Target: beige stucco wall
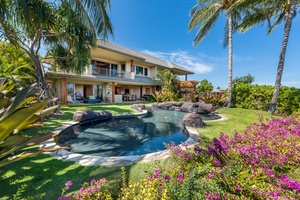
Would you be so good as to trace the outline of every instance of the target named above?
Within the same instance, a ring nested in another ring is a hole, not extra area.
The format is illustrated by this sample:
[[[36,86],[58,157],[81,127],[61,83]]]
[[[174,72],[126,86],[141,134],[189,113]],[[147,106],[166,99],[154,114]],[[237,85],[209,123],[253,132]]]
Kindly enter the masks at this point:
[[[75,84],[75,93],[78,93],[83,94],[83,84]],[[69,83],[68,80],[67,83]]]
[[[155,67],[151,67],[149,71],[149,77],[152,79],[155,77],[157,69],[156,65]]]

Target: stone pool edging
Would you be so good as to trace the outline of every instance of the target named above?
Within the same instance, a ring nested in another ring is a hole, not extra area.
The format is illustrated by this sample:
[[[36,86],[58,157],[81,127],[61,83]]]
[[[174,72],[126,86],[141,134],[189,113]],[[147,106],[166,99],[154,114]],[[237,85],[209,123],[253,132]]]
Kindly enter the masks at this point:
[[[107,157],[87,155],[80,154],[71,152],[67,150],[62,149],[54,152],[44,152],[59,160],[66,161],[74,161],[84,166],[94,166],[101,165],[109,167],[122,166],[130,165],[134,163],[140,162],[144,163],[162,159],[167,158],[171,155],[168,149],[161,151],[147,154],[143,155],[125,156],[117,156]],[[186,127],[190,135],[190,136],[185,143],[189,145],[194,145],[198,143],[199,134],[198,134],[197,130],[191,127]],[[43,148],[53,148],[60,147],[53,141],[55,140],[51,139],[41,144]],[[65,123],[66,126],[60,130],[56,130],[59,132],[68,126],[72,126],[78,123],[78,122],[74,123]]]
[[[109,157],[86,155],[71,152],[67,150],[62,149],[52,152],[44,152],[59,160],[66,161],[74,161],[84,166],[95,166],[100,165],[109,167],[122,166],[130,165],[134,163],[140,162],[144,163],[167,158],[171,155],[168,149],[143,155],[125,156],[115,156]],[[189,138],[185,142],[187,145],[192,146],[198,144],[199,134],[195,128],[186,126],[186,129],[189,134]],[[142,113],[128,114],[123,114],[113,115],[112,118],[121,118],[138,117],[147,114],[148,110],[142,110]],[[56,128],[54,134],[58,135],[61,131],[69,127],[80,123],[78,122],[70,121],[68,122],[63,122],[61,127]],[[49,140],[40,144],[40,147],[45,148],[55,148],[60,147],[54,142],[53,138]]]

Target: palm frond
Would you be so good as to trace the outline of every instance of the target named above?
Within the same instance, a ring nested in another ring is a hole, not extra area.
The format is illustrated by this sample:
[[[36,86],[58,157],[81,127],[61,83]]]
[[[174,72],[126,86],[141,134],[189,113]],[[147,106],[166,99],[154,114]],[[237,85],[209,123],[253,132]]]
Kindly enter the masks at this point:
[[[71,6],[72,5],[73,5],[76,11],[81,17],[84,21],[86,23],[87,23],[90,28],[95,30],[95,35],[96,37],[100,37],[102,39],[106,39],[109,35],[113,35],[113,30],[111,22],[106,11],[108,9],[110,9],[110,0],[67,0]]]
[[[193,14],[189,23],[188,28],[189,31],[199,26],[201,27],[198,30],[194,39],[194,45],[197,46],[206,36],[216,22],[218,18],[222,11],[222,5],[217,3],[199,9],[194,11]]]

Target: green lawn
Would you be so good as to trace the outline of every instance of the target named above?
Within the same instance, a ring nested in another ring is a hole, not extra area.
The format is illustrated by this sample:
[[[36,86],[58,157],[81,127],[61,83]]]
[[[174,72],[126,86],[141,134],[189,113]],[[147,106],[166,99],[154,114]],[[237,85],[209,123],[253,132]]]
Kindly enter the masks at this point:
[[[74,162],[65,162],[57,160],[45,154],[40,154],[8,165],[0,169],[1,184],[0,191],[0,199],[12,199],[17,196],[22,197],[34,196],[38,194],[42,194],[46,195],[41,199],[57,199],[61,192],[61,189],[66,181],[71,180],[74,184],[69,191],[78,190],[83,182],[88,182],[93,179],[107,178],[108,182],[106,186],[112,194],[116,195],[121,182],[121,167],[115,167],[109,168],[101,166],[86,167],[81,166]],[[225,121],[211,122],[207,122],[207,126],[203,129],[199,129],[201,135],[208,141],[218,136],[222,131],[231,135],[235,132],[243,129],[247,126],[257,121],[259,112],[268,117],[270,116],[265,112],[252,110],[238,109],[222,109],[218,112],[226,115],[229,119]],[[60,108],[63,114],[55,116],[45,122],[46,129],[37,131],[51,131],[60,126],[61,122],[71,120],[74,110],[99,110],[101,109],[110,111],[114,114],[121,113],[131,113],[135,111],[130,110],[130,104],[111,105],[107,104],[99,104],[88,106],[68,106]],[[143,164],[139,163],[126,167],[127,174],[130,180],[137,180],[148,172],[153,172],[153,163]],[[167,167],[171,159],[168,159],[157,162],[162,166]]]
[[[204,141],[209,141],[219,136],[222,132],[226,134],[231,136],[235,134],[236,132],[240,132],[243,130],[248,126],[254,123],[259,121],[259,116],[260,114],[264,116],[265,118],[278,117],[280,116],[277,116],[271,115],[264,111],[247,109],[237,108],[223,108],[216,111],[220,114],[224,115],[229,119],[222,121],[205,121],[207,127],[203,128],[199,128],[197,129]]]

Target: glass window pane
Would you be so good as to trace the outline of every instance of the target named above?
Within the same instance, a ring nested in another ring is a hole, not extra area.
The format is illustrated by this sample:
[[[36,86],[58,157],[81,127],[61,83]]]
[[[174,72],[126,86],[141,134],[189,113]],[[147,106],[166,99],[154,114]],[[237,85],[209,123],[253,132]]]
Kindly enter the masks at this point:
[[[112,77],[117,76],[117,65],[113,64],[111,64],[111,76],[114,76]]]
[[[75,91],[75,87],[73,83],[67,83],[67,95],[74,95]]]
[[[136,74],[139,75],[143,75],[143,67],[137,66],[136,67]]]
[[[144,75],[147,76],[148,76],[148,68],[144,68]]]
[[[93,93],[96,98],[102,99],[102,94],[103,86],[101,85],[94,85],[93,88]]]

